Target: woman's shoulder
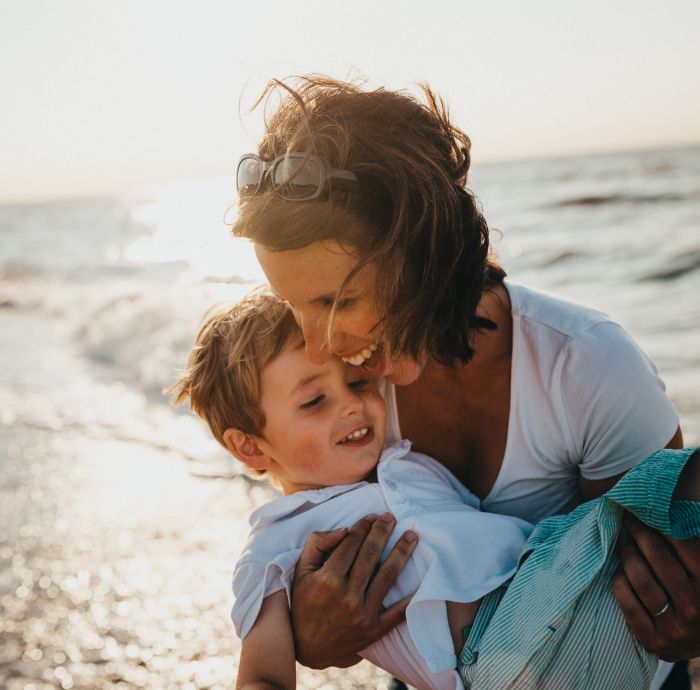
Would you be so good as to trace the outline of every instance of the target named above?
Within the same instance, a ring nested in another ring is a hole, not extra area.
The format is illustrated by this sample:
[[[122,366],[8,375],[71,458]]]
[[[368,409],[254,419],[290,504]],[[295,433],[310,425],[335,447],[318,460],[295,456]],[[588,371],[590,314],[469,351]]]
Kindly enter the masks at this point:
[[[576,301],[541,290],[529,287],[508,280],[503,282],[507,290],[511,303],[511,312],[514,323],[524,322],[535,328],[544,328],[569,338],[578,336],[601,323],[614,323],[605,313],[582,304]]]
[[[643,374],[658,377],[656,368],[623,327],[602,312],[571,300],[509,281],[506,286],[510,297],[513,319],[513,343],[521,364],[526,364],[530,373],[534,367],[549,379],[549,371],[558,370],[565,382],[575,382],[576,386],[585,385],[598,386],[605,377],[618,382],[625,372],[634,377]]]

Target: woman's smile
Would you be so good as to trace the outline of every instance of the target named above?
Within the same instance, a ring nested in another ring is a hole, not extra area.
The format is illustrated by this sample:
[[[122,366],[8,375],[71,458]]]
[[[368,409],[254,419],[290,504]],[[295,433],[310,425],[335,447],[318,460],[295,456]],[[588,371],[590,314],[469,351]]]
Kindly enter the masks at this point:
[[[371,343],[361,351],[352,355],[340,355],[342,360],[346,363],[356,366],[365,365],[372,357],[379,347],[376,343]]]

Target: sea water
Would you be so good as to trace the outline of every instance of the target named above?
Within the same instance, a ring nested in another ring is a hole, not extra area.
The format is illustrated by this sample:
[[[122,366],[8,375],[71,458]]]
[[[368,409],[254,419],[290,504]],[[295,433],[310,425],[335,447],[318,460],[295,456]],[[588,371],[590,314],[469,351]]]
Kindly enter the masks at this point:
[[[142,398],[149,411],[168,407],[162,394],[184,362],[204,309],[215,303],[237,299],[264,279],[249,243],[232,238],[225,222],[235,211],[231,180],[211,180],[171,185],[127,199],[102,199],[0,206],[0,323],[2,327],[2,389],[4,416],[31,415],[34,398],[43,398],[42,410],[57,423],[70,423],[77,410],[46,406],[53,394],[36,370],[43,366],[60,367],[61,352],[32,328],[45,328],[66,333],[72,349],[97,379],[121,383],[126,391]],[[626,328],[657,365],[680,412],[688,442],[700,442],[700,148],[679,149],[484,165],[473,170],[471,183],[489,223],[496,252],[513,280],[571,298],[607,313]]]
[[[0,452],[3,473],[0,488],[0,619],[0,687],[225,687],[233,681],[236,653],[227,616],[230,571],[246,532],[246,514],[270,493],[245,477],[189,411],[172,409],[163,393],[185,362],[203,312],[214,303],[235,301],[264,279],[249,243],[231,238],[226,222],[236,210],[232,179],[179,183],[123,198],[0,205]],[[700,443],[700,147],[475,166],[470,183],[489,223],[496,252],[513,280],[562,295],[603,311],[622,324],[657,365],[679,412],[687,446]],[[383,677],[364,667],[325,679],[334,687],[380,687]]]

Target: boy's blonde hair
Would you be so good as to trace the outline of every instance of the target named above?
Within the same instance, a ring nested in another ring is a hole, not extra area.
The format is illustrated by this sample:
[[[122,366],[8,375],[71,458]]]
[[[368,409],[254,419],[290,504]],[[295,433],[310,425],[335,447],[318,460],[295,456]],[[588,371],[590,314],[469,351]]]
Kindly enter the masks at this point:
[[[261,389],[260,376],[262,369],[280,354],[282,350],[297,337],[302,344],[302,334],[287,303],[264,288],[255,291],[232,307],[217,311],[205,317],[189,357],[186,370],[174,386],[166,392],[174,396],[174,404],[181,404],[188,399],[192,410],[206,421],[216,439],[226,448],[223,436],[227,428],[236,428],[247,434],[263,437],[265,418],[260,402]]]

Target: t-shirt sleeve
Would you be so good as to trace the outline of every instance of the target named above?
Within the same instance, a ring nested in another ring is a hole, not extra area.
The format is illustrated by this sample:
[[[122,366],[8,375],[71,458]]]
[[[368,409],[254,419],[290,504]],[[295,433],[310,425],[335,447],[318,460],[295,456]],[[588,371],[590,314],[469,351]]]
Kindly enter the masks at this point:
[[[593,481],[625,472],[651,453],[663,447],[671,440],[679,424],[678,414],[665,392],[665,386],[652,362],[617,323],[607,321],[598,323],[570,340],[562,373],[561,386],[563,408],[582,476]]]

